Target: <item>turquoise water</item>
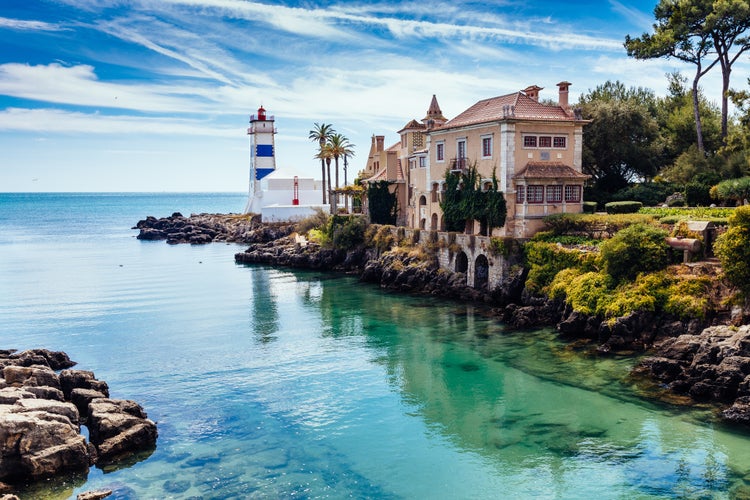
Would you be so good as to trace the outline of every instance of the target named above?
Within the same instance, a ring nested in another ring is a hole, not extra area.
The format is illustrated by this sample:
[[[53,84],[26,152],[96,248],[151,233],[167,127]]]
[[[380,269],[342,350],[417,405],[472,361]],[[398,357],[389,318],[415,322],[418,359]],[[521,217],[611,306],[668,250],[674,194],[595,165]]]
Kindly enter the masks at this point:
[[[552,331],[510,332],[480,308],[432,299],[388,294],[348,277],[234,264],[236,245],[178,246],[136,240],[132,227],[139,218],[191,212],[238,212],[244,205],[244,195],[0,195],[0,347],[61,349],[110,384],[112,396],[137,400],[158,424],[160,435],[156,451],[110,470],[92,469],[87,476],[39,485],[25,492],[25,498],[70,498],[89,489],[115,487],[120,498],[732,498],[747,494],[750,481],[749,437],[712,423],[710,411],[667,406],[644,400],[626,376],[634,360],[591,357],[557,341]]]

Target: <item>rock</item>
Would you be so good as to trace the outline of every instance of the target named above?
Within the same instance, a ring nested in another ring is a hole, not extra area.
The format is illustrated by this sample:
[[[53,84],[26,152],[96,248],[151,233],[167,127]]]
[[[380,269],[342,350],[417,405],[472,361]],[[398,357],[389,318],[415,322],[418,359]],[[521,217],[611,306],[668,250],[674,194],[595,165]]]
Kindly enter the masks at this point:
[[[90,463],[90,455],[84,438],[79,432],[78,425],[61,413],[47,413],[43,411],[30,411],[27,407],[20,411],[8,411],[9,408],[18,410],[17,405],[0,407],[0,481],[15,482],[45,478],[62,472],[87,471]],[[19,402],[37,401],[25,399]]]
[[[39,366],[35,365],[30,367],[20,366],[6,366],[3,370],[3,376],[7,384],[13,386],[46,386],[60,389],[60,383],[59,378],[49,366]]]
[[[46,399],[50,400],[63,401],[65,400],[63,392],[60,389],[47,386],[33,386],[31,387],[24,387],[24,389],[30,393],[34,394],[38,399]]]
[[[106,398],[107,395],[97,390],[80,388],[74,388],[71,393],[70,401],[75,405],[82,417],[86,417],[88,414],[88,405],[92,400],[100,398]]]
[[[721,416],[724,420],[732,423],[741,424],[748,426],[750,426],[750,396],[742,396],[735,400],[731,407],[722,411]]]
[[[138,404],[128,400],[96,399],[89,403],[88,414],[88,424],[90,441],[96,447],[99,461],[104,463],[113,461],[126,454],[154,448],[157,437],[157,431],[155,423],[147,418],[146,414]]]
[[[100,500],[110,496],[114,492],[110,489],[101,489],[99,490],[94,490],[81,493],[77,494],[76,500]]]
[[[694,401],[730,405],[721,414],[722,418],[733,423],[750,424],[750,325],[738,326],[715,326],[707,328],[697,334],[685,334],[663,341],[656,349],[656,354],[641,361],[637,370],[645,372],[658,380],[668,383],[668,387],[678,393],[688,394]]]
[[[7,387],[0,389],[0,405],[14,405],[18,400],[27,398],[30,399],[35,399],[36,395],[27,388],[19,387]]]
[[[106,397],[109,397],[109,389],[105,381],[101,381],[96,379],[92,371],[80,370],[64,370],[59,374],[60,385],[66,399],[70,400],[73,389],[78,388],[95,390],[105,394]]]

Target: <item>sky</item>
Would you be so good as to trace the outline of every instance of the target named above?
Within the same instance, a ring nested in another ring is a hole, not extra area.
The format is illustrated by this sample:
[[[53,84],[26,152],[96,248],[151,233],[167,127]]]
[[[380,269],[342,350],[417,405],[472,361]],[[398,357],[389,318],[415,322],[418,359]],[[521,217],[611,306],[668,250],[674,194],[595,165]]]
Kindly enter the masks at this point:
[[[666,74],[676,70],[692,77],[693,66],[666,59],[639,61],[628,57],[622,44],[626,36],[652,31],[654,1],[595,0],[389,1],[109,0],[1,0],[0,5],[0,192],[131,192],[246,192],[249,173],[248,121],[261,105],[275,118],[276,176],[320,177],[320,164],[308,135],[315,123],[329,123],[355,146],[348,179],[365,167],[372,135],[385,135],[387,146],[398,141],[397,131],[412,119],[422,120],[435,93],[445,117],[452,118],[479,100],[515,92],[534,84],[544,88],[539,98],[556,100],[558,81],[572,81],[570,100],[574,104],[580,95],[610,80],[651,89],[659,96],[667,92]],[[747,85],[750,64],[735,65],[732,86]],[[718,69],[702,85],[720,89]],[[706,91],[708,98],[718,102],[719,94]]]

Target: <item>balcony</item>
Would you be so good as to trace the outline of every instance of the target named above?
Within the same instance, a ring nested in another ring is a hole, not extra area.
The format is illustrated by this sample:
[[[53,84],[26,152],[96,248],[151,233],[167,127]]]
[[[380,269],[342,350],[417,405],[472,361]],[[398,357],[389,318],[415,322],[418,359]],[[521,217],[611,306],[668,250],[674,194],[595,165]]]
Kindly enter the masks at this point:
[[[450,161],[450,171],[453,173],[465,173],[468,167],[468,159],[464,157],[465,158],[455,158]]]

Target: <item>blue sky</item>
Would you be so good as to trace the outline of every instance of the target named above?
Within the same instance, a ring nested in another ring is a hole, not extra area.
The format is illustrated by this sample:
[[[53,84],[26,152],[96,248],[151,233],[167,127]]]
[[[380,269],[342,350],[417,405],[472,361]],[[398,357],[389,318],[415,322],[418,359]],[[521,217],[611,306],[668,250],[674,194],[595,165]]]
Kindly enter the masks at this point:
[[[638,61],[628,58],[622,46],[626,34],[637,35],[652,28],[654,1],[548,1],[504,0],[483,2],[458,0],[392,2],[349,1],[137,0],[2,0],[0,7],[0,191],[245,191],[248,177],[248,120],[261,104],[276,118],[277,175],[319,176],[314,145],[306,138],[314,122],[331,123],[356,146],[350,172],[364,168],[372,134],[386,135],[388,144],[398,141],[397,131],[410,120],[423,118],[434,93],[448,119],[481,99],[513,92],[534,84],[544,87],[540,98],[556,99],[558,81],[571,81],[571,103],[581,94],[611,79],[649,88],[661,95],[666,91],[665,73],[677,69],[691,74],[693,68],[668,60]],[[732,86],[744,85],[748,75],[747,63],[734,70]]]

